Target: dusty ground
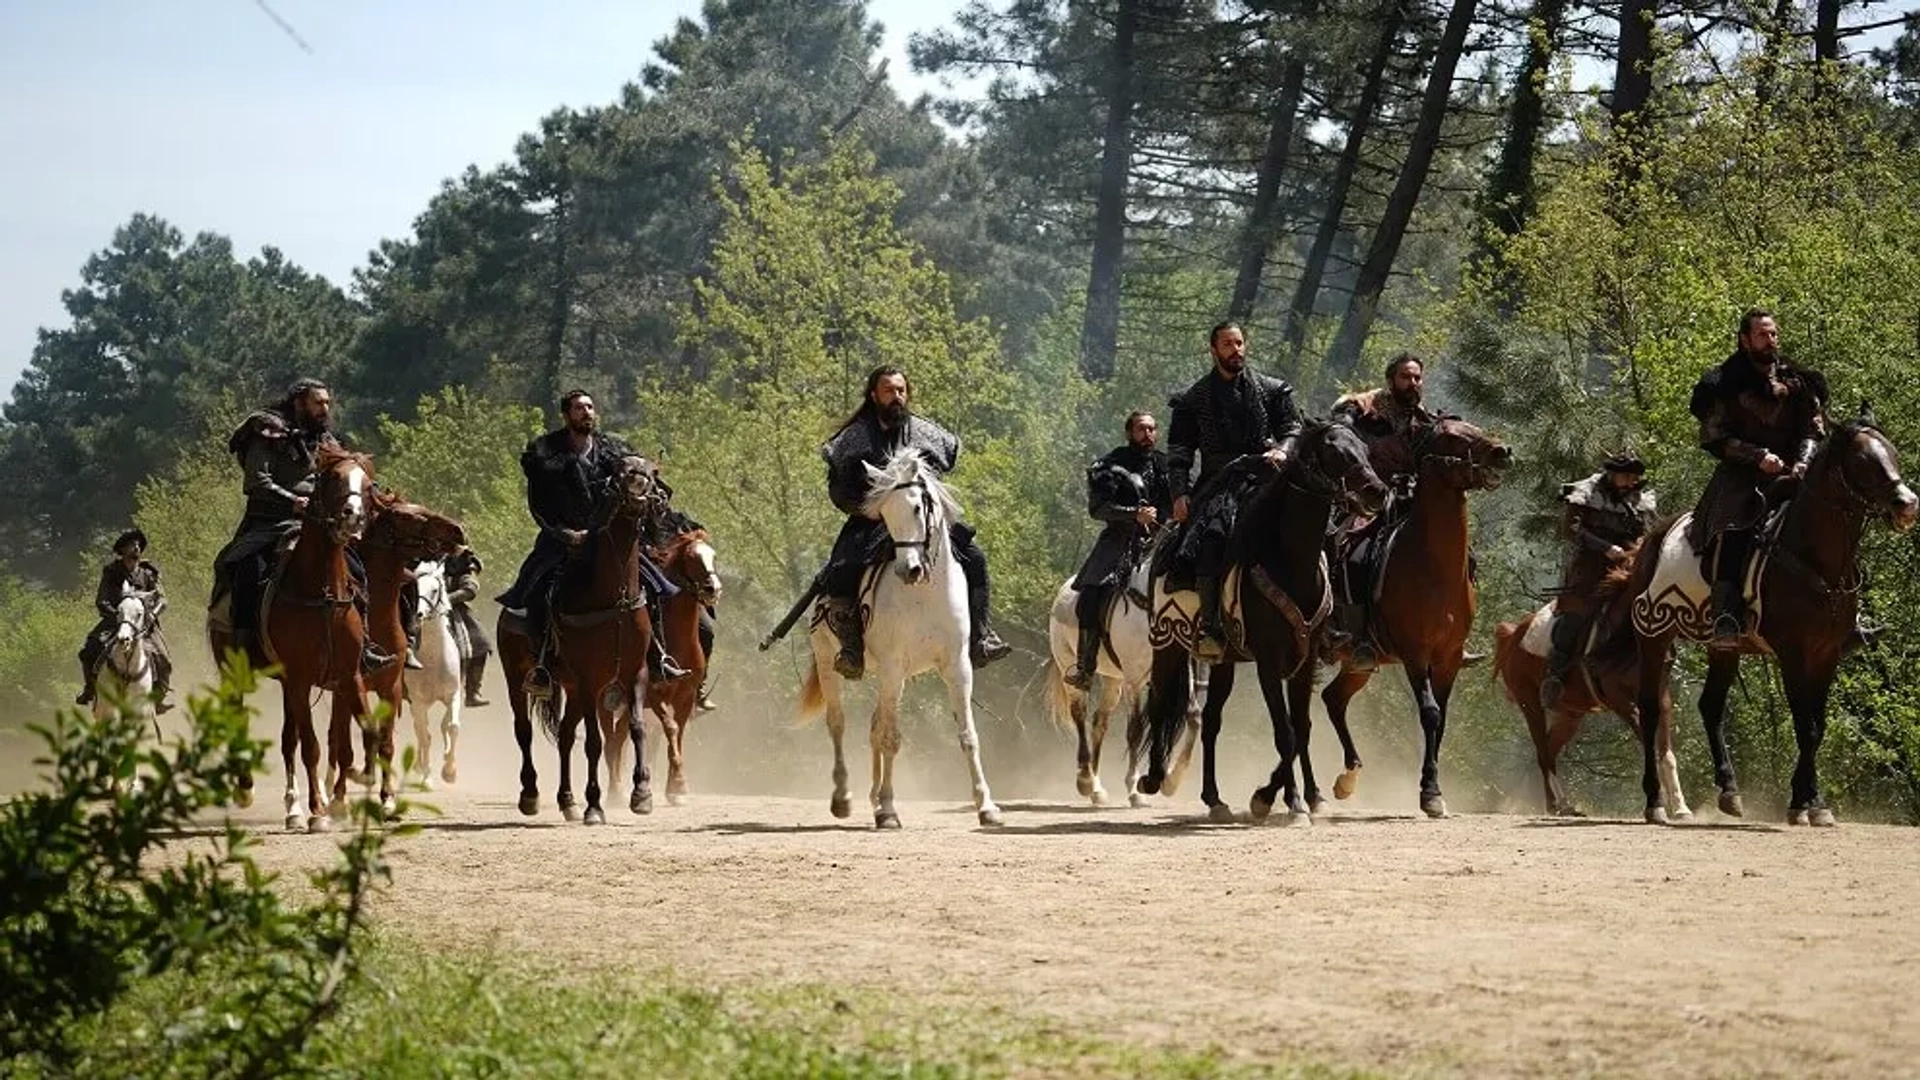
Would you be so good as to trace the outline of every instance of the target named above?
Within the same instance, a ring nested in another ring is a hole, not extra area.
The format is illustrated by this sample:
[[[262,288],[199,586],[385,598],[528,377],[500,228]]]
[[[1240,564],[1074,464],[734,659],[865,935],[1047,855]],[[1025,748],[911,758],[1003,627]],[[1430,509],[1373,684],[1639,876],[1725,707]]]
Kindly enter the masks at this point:
[[[1368,775],[1372,808],[1343,808],[1308,829],[1200,824],[1192,787],[1161,809],[1089,810],[1072,797],[1070,745],[1024,777],[995,778],[1007,826],[983,832],[962,802],[904,802],[904,832],[874,833],[864,807],[865,733],[850,735],[857,816],[844,824],[828,816],[824,735],[798,775],[817,797],[707,795],[641,820],[610,800],[608,828],[563,825],[551,807],[553,750],[542,743],[543,816],[524,820],[512,807],[511,744],[498,709],[470,718],[459,787],[427,796],[445,815],[398,846],[396,884],[380,909],[386,924],[427,942],[500,947],[645,971],[665,965],[700,981],[857,983],[951,1002],[977,1000],[1059,1017],[1075,1030],[1120,1041],[1214,1043],[1248,1056],[1307,1053],[1323,1061],[1429,1075],[1783,1076],[1911,1074],[1920,1060],[1920,941],[1910,909],[1920,886],[1920,840],[1911,829],[1850,825],[1821,833],[1708,819],[1687,829],[1490,815],[1415,820],[1411,783]],[[291,871],[326,858],[328,839],[278,832],[279,780],[268,779],[247,818],[264,828],[263,862]],[[902,780],[903,795],[946,798],[964,775],[957,753],[930,746]],[[702,741],[689,739],[697,776],[723,773],[724,742]],[[1228,796],[1242,806],[1248,785],[1233,781]]]

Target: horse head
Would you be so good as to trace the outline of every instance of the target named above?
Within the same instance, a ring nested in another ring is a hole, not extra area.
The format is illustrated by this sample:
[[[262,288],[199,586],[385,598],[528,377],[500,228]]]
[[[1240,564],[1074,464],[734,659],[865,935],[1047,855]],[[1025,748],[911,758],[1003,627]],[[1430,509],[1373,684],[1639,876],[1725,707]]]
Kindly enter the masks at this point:
[[[1862,511],[1886,518],[1898,531],[1910,528],[1920,514],[1920,499],[1904,481],[1899,470],[1897,450],[1890,439],[1877,427],[1871,408],[1863,403],[1860,416],[1833,431],[1819,455],[1824,469],[1809,469],[1808,487],[1831,489],[1831,497],[1846,510]]]
[[[124,672],[130,673],[136,669],[135,661],[147,638],[151,635],[158,613],[157,596],[153,593],[134,589],[129,586],[124,588],[116,612],[117,624],[111,649],[116,665]]]
[[[363,537],[372,517],[372,467],[370,457],[331,447],[322,450],[316,463],[316,481],[313,505],[309,506],[307,517],[324,527],[333,543],[343,547]]]
[[[622,517],[647,521],[664,510],[665,497],[658,479],[658,466],[654,461],[638,454],[629,454],[622,457],[617,467],[607,478],[608,503],[613,517]]]
[[[1457,417],[1443,414],[1430,424],[1418,428],[1414,437],[1415,457],[1422,474],[1431,473],[1440,484],[1463,491],[1479,489],[1493,490],[1501,484],[1504,472],[1514,461],[1511,447],[1498,441],[1477,427]]]
[[[1303,488],[1316,494],[1325,494],[1350,513],[1369,516],[1379,513],[1385,504],[1389,489],[1372,467],[1369,449],[1364,439],[1347,424],[1315,420],[1306,421],[1294,456],[1293,477]]]
[[[368,543],[400,549],[410,556],[426,559],[441,559],[467,543],[464,527],[458,522],[423,506],[409,502],[398,493],[376,490],[372,500],[376,514],[364,537]]]
[[[659,560],[663,570],[676,586],[692,589],[701,604],[710,606],[718,602],[722,592],[722,584],[716,568],[716,557],[705,528],[697,528],[681,534],[667,544]]]
[[[881,468],[865,465],[870,489],[862,513],[884,523],[895,547],[895,572],[910,585],[929,581],[935,560],[944,547],[948,519],[959,512],[951,494],[918,452],[910,448],[895,452]]]

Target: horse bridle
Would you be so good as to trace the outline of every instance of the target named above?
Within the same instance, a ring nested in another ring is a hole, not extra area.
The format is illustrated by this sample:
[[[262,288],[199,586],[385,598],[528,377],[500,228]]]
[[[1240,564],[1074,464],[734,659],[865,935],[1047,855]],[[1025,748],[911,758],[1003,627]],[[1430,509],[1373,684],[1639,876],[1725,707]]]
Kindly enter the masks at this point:
[[[895,549],[919,549],[924,551],[929,570],[937,556],[937,551],[931,546],[934,536],[933,513],[928,504],[931,500],[931,489],[924,478],[916,478],[893,485],[887,489],[887,493],[918,488],[923,498],[915,505],[915,516],[922,524],[922,537],[916,540],[902,540],[890,538]]]
[[[1841,491],[1847,497],[1848,505],[1843,508],[1867,515],[1883,516],[1891,520],[1894,514],[1891,496],[1904,482],[1897,474],[1889,478],[1883,490],[1874,494],[1865,493],[1851,480],[1843,463],[1836,463],[1831,466],[1837,474]],[[1876,427],[1869,424],[1860,428],[1861,433],[1869,432],[1884,440],[1886,436]]]
[[[1316,455],[1299,454],[1293,460],[1298,470],[1290,470],[1286,477],[1288,485],[1306,495],[1325,498],[1356,514],[1365,512],[1358,500],[1358,492],[1351,482],[1351,470],[1336,477],[1329,473],[1319,462]]]
[[[1413,429],[1416,437],[1409,441],[1409,448],[1414,458],[1415,472],[1429,460],[1444,468],[1464,467],[1468,470],[1470,485],[1485,486],[1486,482],[1499,468],[1490,462],[1478,460],[1472,440],[1466,440],[1469,444],[1467,455],[1439,454],[1430,448],[1439,435],[1441,426],[1458,418],[1443,415],[1429,425],[1418,425]]]

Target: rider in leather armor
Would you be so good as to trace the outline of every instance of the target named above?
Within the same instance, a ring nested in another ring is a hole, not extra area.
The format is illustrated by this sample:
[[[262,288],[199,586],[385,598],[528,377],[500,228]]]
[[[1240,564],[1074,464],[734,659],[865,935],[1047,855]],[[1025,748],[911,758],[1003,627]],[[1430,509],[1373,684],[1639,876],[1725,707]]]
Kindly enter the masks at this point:
[[[1104,633],[1102,618],[1115,589],[1125,589],[1156,527],[1173,512],[1167,456],[1154,448],[1158,426],[1152,414],[1136,411],[1126,419],[1127,442],[1094,462],[1088,469],[1088,513],[1106,525],[1071,584],[1079,593],[1076,603],[1078,634],[1076,668],[1063,676],[1069,686],[1087,689],[1097,669],[1100,643]]]
[[[87,705],[95,700],[95,682],[99,666],[118,630],[117,620],[120,601],[127,590],[156,593],[157,601],[152,613],[156,625],[150,638],[154,680],[153,692],[157,713],[163,714],[173,708],[169,696],[172,663],[164,638],[158,631],[158,616],[165,606],[158,566],[144,558],[148,542],[144,532],[136,528],[117,537],[113,548],[116,558],[102,566],[94,604],[102,619],[89,633],[79,653],[83,679],[81,692],[75,700],[77,705]]]

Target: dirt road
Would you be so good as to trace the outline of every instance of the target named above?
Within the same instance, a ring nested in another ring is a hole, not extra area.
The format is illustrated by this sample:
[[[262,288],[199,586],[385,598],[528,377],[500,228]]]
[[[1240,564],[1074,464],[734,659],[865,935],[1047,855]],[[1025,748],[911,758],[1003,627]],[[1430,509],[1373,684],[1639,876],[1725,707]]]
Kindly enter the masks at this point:
[[[398,847],[396,884],[380,909],[387,925],[426,942],[482,944],[645,971],[665,965],[696,981],[849,983],[1057,1016],[1073,1030],[1120,1040],[1217,1044],[1254,1057],[1301,1051],[1328,1062],[1434,1075],[1620,1076],[1903,1075],[1920,1068],[1919,840],[1913,830],[1853,825],[1817,832],[1715,821],[1663,831],[1635,824],[1474,815],[1433,822],[1402,813],[1348,810],[1305,828],[1204,825],[1191,815],[1192,791],[1168,809],[1094,810],[1056,800],[1026,803],[1002,793],[1006,827],[983,832],[962,803],[904,803],[905,832],[872,832],[857,793],[854,821],[832,820],[824,798],[706,796],[640,820],[614,802],[608,828],[562,825],[550,807],[532,821],[513,811],[510,783],[464,779],[461,790],[430,795],[446,815]],[[328,839],[277,833],[277,785],[249,815],[267,831],[262,861],[289,870],[325,859]]]

